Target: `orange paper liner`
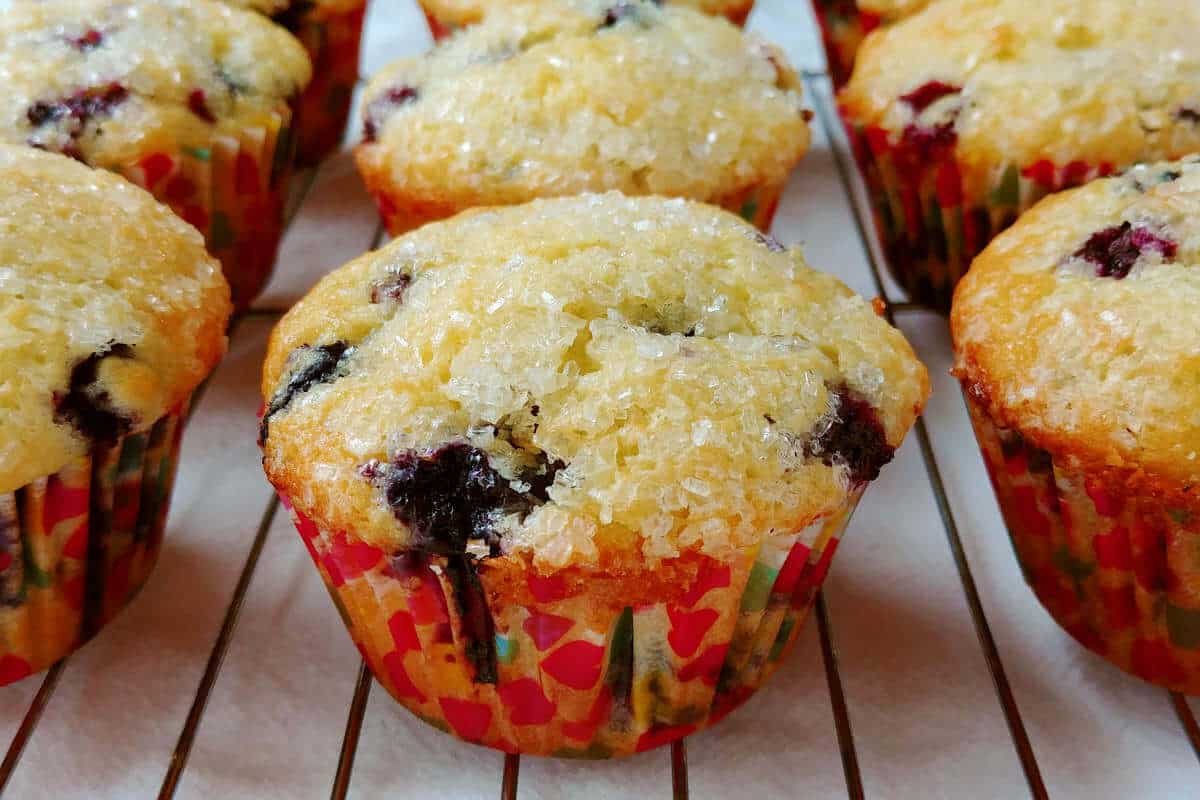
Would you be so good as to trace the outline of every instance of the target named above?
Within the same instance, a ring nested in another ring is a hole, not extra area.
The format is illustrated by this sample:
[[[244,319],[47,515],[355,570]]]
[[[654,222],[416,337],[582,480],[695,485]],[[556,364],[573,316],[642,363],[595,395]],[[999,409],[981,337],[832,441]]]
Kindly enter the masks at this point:
[[[631,576],[577,568],[544,575],[521,559],[386,553],[342,532],[325,531],[293,509],[293,519],[353,638],[377,679],[397,701],[428,723],[466,740],[507,752],[578,758],[607,758],[651,749],[712,725],[751,696],[773,672],[794,641],[829,568],[837,543],[858,500],[857,493],[842,511],[793,535],[727,562],[692,553],[666,563],[660,568],[688,578],[664,601],[627,605]]]
[[[1047,612],[1078,642],[1124,670],[1154,684],[1188,694],[1200,694],[1200,557],[1200,518],[1194,510],[1167,506],[1160,498],[1124,493],[1100,476],[1064,466],[1052,454],[1031,444],[1019,431],[999,426],[968,392],[967,406],[1023,574]]]
[[[892,274],[913,301],[948,314],[955,286],[989,242],[1047,194],[1078,186],[1116,171],[1112,163],[1092,165],[1076,160],[1060,167],[1045,160],[1027,166],[1001,165],[996,183],[981,197],[971,197],[958,162],[953,132],[942,142],[932,143],[893,134],[883,128],[858,126],[843,108],[842,113],[872,207],[879,239]]]
[[[130,434],[51,475],[0,496],[0,687],[48,668],[89,641],[133,599],[147,580],[160,550],[178,455],[186,402],[143,432]]]
[[[398,203],[385,188],[365,175],[368,188],[374,197],[384,224],[391,236],[398,236],[435,220],[452,216],[457,213],[456,209],[435,204],[420,206],[408,202]],[[710,202],[737,214],[764,233],[770,231],[785,184],[762,184],[747,188]]]
[[[119,170],[129,180],[148,190],[203,234],[209,251],[221,261],[225,276],[230,285],[235,311],[245,311],[267,282],[273,268],[283,230],[284,203],[294,158],[291,108],[286,105],[268,116],[261,126],[217,132],[206,146],[186,148],[175,152],[154,151],[143,156],[135,163]]]

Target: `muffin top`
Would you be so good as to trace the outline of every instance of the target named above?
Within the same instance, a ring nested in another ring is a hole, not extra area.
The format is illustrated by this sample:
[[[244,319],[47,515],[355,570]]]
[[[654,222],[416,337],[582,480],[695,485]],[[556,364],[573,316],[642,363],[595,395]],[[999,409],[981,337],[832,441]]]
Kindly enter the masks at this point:
[[[66,158],[23,147],[0,145],[0,494],[55,472],[93,447],[147,427],[189,395],[224,353],[226,324],[231,310],[228,289],[218,263],[207,254],[200,234],[145,192],[111,173],[96,171]]]
[[[271,339],[263,380],[265,468],[272,481],[303,512],[327,530],[348,530],[379,547],[482,554],[531,553],[537,563],[558,566],[673,556],[688,548],[721,557],[835,512],[890,459],[927,397],[927,374],[902,336],[837,280],[806,267],[804,260],[729,212],[689,201],[608,193],[469,212],[410,233],[330,274],[280,322]]]
[[[260,124],[308,83],[311,70],[305,50],[293,36],[261,16],[211,0],[15,0],[0,18],[0,89],[0,136],[11,143],[22,143],[72,156],[93,165],[116,169],[154,150],[172,151],[210,146],[212,136],[226,123],[238,128]]]
[[[497,10],[507,10],[512,4],[512,0],[419,0],[421,7],[444,24],[463,26],[478,23],[484,16]],[[653,0],[658,4],[676,5],[694,8],[709,14],[727,16],[733,18],[744,18],[753,6],[755,0],[662,0]],[[623,4],[618,0],[613,0],[607,5],[616,6]],[[562,2],[565,0],[541,0],[545,2]]]
[[[1093,468],[1124,467],[1146,470],[1180,485],[1195,485],[1200,478],[1200,352],[1195,330],[1200,324],[1200,157],[1184,161],[1140,166],[1117,178],[1104,179],[1042,201],[986,249],[957,288],[952,317],[959,375],[999,422],[1018,429],[1041,447]]]
[[[978,198],[997,185],[1009,165],[1024,169],[1044,161],[1062,168],[1076,162],[1096,168],[1123,168],[1139,161],[1177,158],[1200,149],[1200,18],[1200,2],[1185,0],[959,0],[934,4],[922,12],[870,36],[859,52],[853,77],[839,98],[854,123],[884,130],[925,157],[953,145],[969,196]]]
[[[450,39],[422,58],[404,60],[388,66],[370,83],[365,101],[365,143],[358,148],[359,163],[369,180],[442,208],[442,217],[469,206],[518,203],[536,197],[615,189],[631,195],[656,194],[715,200],[762,183],[783,182],[808,145],[809,131],[802,115],[799,80],[778,51],[722,21],[682,8],[658,8],[651,2],[624,2],[615,7],[599,0],[520,5]]]

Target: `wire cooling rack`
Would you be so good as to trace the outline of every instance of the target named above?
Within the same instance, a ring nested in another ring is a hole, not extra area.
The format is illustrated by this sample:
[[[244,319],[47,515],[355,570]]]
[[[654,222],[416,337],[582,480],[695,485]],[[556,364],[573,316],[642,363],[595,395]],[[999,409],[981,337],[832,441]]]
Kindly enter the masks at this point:
[[[373,686],[288,521],[261,475],[254,438],[258,372],[270,327],[321,274],[383,240],[377,218],[345,155],[298,178],[276,279],[255,310],[234,324],[230,354],[193,408],[162,559],[142,597],[93,643],[42,676],[0,690],[0,741],[10,740],[0,767],[0,793],[13,798],[180,797],[456,797],[551,798],[744,797],[1176,798],[1200,795],[1200,735],[1194,702],[1127,678],[1077,646],[1050,621],[1021,581],[949,368],[951,358],[945,320],[908,304],[884,270],[806,5],[802,0],[760,0],[750,25],[780,43],[803,68],[807,100],[815,111],[814,144],[783,199],[773,232],[787,244],[801,242],[811,263],[840,277],[858,292],[887,299],[890,318],[908,335],[934,375],[935,394],[926,415],[859,508],[810,622],[788,662],[758,695],[720,725],[673,747],[614,762],[590,763],[508,757],[452,740],[411,717]],[[423,21],[410,0],[373,0],[365,40],[364,73],[427,44]]]

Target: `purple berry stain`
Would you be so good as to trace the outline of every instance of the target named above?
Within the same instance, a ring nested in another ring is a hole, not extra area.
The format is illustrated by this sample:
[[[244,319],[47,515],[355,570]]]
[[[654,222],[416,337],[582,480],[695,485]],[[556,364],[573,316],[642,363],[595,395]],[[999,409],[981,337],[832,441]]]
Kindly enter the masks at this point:
[[[83,35],[76,37],[67,37],[66,40],[71,46],[80,51],[85,52],[97,48],[103,43],[104,35],[100,30],[94,29],[89,29]]]
[[[288,359],[294,366],[287,381],[273,396],[262,418],[260,425],[260,442],[265,442],[269,434],[269,424],[272,417],[289,406],[295,397],[305,393],[317,385],[330,382],[341,376],[339,372],[343,359],[355,350],[346,341],[337,341],[330,344],[317,346],[304,345],[296,349]]]
[[[364,126],[364,139],[368,142],[375,142],[380,127],[391,112],[400,107],[416,102],[420,97],[420,91],[413,86],[404,85],[391,88],[382,95],[372,100],[367,109]]]
[[[111,444],[131,430],[134,420],[116,410],[108,393],[98,386],[100,365],[107,358],[134,359],[133,348],[126,344],[111,343],[104,348],[76,363],[71,369],[67,392],[54,395],[55,421],[60,424],[69,424],[81,434],[100,445]]]
[[[529,488],[519,493],[490,463],[486,451],[458,441],[429,451],[403,451],[386,464],[371,462],[359,469],[364,478],[380,489],[397,519],[411,531],[410,553],[426,557],[442,557],[462,622],[465,651],[474,668],[474,680],[479,683],[496,683],[497,675],[494,626],[484,590],[478,576],[477,556],[467,548],[474,541],[486,545],[489,557],[500,556],[500,536],[495,527],[499,513],[525,513],[548,500],[548,491],[563,463],[538,452],[535,466],[524,471],[519,477]]]
[[[900,96],[900,100],[910,106],[915,114],[919,114],[941,98],[961,92],[961,87],[934,80],[926,83],[911,92]]]
[[[1083,259],[1094,265],[1096,277],[1109,277],[1120,281],[1128,276],[1138,259],[1148,250],[1156,250],[1166,261],[1174,258],[1177,251],[1177,243],[1160,236],[1147,228],[1133,225],[1127,221],[1118,226],[1114,226],[1094,233],[1082,247],[1074,253],[1074,257]]]
[[[819,458],[827,466],[846,466],[850,482],[855,485],[864,484],[878,477],[881,468],[892,460],[895,450],[888,443],[885,430],[876,409],[861,395],[843,384],[830,389],[837,401],[836,409],[827,416],[819,430],[804,443],[805,456]]]
[[[191,112],[201,119],[211,124],[217,121],[216,117],[208,106],[206,93],[201,89],[195,89],[189,93],[188,100],[188,107]]]

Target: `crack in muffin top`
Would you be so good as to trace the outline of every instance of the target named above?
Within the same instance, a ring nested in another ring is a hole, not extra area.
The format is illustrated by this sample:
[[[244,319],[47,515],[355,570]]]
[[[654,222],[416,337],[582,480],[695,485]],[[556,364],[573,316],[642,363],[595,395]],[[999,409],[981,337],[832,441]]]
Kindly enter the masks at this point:
[[[854,76],[838,97],[854,124],[881,127],[897,137],[909,130],[934,131],[944,126],[957,137],[956,155],[970,198],[980,198],[997,185],[1010,165],[1023,169],[1043,161],[1065,168],[1074,161],[1095,168],[1123,168],[1139,161],[1175,159],[1200,149],[1200,125],[1189,120],[1186,112],[1200,104],[1200,4],[1187,0],[960,0],[934,5],[868,38],[858,53]],[[934,81],[955,89],[926,108],[917,108],[902,99]]]
[[[459,26],[476,24],[486,16],[497,11],[506,12],[513,4],[512,0],[419,0],[421,6],[428,13],[433,15],[444,24]],[[649,0],[657,5],[673,5],[692,8],[711,15],[740,16],[748,13],[755,0]],[[567,2],[571,0],[537,0],[544,3]],[[616,6],[621,4],[621,0],[612,0],[608,5]]]
[[[1016,427],[1040,447],[1075,458],[1086,466],[1144,469],[1184,487],[1200,482],[1200,348],[1195,331],[1200,323],[1200,156],[1180,162],[1147,164],[1042,201],[990,245],[976,261],[956,292],[952,320],[959,374],[1001,423]]]
[[[166,152],[205,148],[226,122],[238,130],[268,121],[309,82],[311,68],[304,47],[287,32],[257,14],[210,0],[15,0],[0,18],[0,103],[5,108],[0,134],[7,141],[63,153],[97,166],[116,169],[157,148]]]
[[[807,148],[810,134],[802,113],[800,80],[780,51],[724,22],[684,8],[660,7],[638,0],[616,3],[599,0],[565,0],[559,3],[518,4],[443,43],[425,56],[391,63],[370,82],[364,101],[365,140],[355,153],[368,183],[451,211],[474,206],[519,203],[535,197],[617,189],[631,195],[658,194],[714,201],[757,186],[781,184]]]
[[[107,172],[92,170],[69,159],[23,147],[0,146],[0,493],[8,492],[55,471],[124,432],[145,429],[191,393],[224,353],[226,323],[230,313],[229,291],[217,262],[207,254],[199,233],[142,190]]]
[[[927,398],[928,376],[904,338],[836,279],[808,268],[798,250],[785,250],[731,213],[692,202],[609,193],[470,212],[426,226],[333,272],[283,318],[272,337],[264,374],[264,464],[272,482],[304,513],[329,530],[346,530],[384,548],[487,553],[531,552],[541,564],[594,564],[615,554],[655,559],[694,549],[720,556],[799,529],[836,510],[889,459]]]

